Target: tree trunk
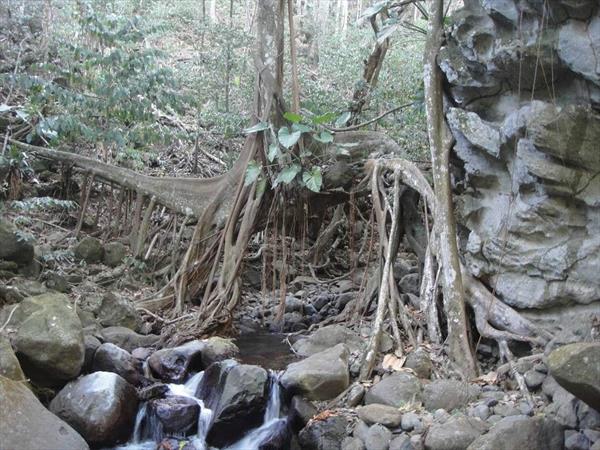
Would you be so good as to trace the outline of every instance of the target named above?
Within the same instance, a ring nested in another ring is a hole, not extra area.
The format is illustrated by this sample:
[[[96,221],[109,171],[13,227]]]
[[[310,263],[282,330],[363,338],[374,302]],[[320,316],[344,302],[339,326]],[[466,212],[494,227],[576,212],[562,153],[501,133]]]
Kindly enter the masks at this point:
[[[469,340],[460,263],[457,245],[456,225],[453,213],[453,207],[449,168],[449,154],[452,143],[443,112],[443,99],[442,74],[436,61],[442,41],[443,25],[443,0],[434,0],[431,13],[424,65],[424,75],[425,97],[429,142],[431,153],[435,198],[435,224],[439,238],[439,258],[442,268],[444,306],[448,325],[448,354],[458,370],[465,379],[473,378],[478,372]]]

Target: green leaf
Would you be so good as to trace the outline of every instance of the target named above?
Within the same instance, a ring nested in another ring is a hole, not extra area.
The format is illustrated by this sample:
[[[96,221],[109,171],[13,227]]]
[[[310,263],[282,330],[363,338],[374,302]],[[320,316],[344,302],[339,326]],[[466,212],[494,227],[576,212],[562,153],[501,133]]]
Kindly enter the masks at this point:
[[[385,27],[378,33],[377,34],[377,41],[380,45],[382,43],[396,31],[400,26],[400,24],[396,23],[397,24],[392,24]]]
[[[290,112],[286,112],[283,116],[285,119],[293,123],[298,123],[302,120],[302,116],[298,114]]]
[[[330,122],[336,118],[336,114],[331,112],[330,112],[312,118],[312,122],[317,125],[326,123]]]
[[[252,160],[248,163],[248,165],[246,170],[245,183],[244,181],[245,186],[247,186],[255,182],[258,178],[262,170],[261,168],[256,161]]]
[[[289,149],[290,148],[297,143],[301,136],[301,131],[295,131],[290,134],[290,130],[286,127],[281,127],[278,133],[278,139],[282,146]]]
[[[322,185],[322,175],[320,167],[316,166],[309,171],[304,171],[302,177],[305,184],[308,189],[314,192],[320,192]]]
[[[249,128],[243,129],[244,133],[249,134],[258,132],[263,131],[269,128],[269,124],[266,122],[260,122]]]
[[[318,134],[313,135],[314,139],[322,143],[329,143],[333,142],[334,138],[332,134],[330,132],[326,131],[322,131],[319,136]]]
[[[313,131],[313,128],[303,124],[296,123],[292,124],[292,130],[295,131],[300,131],[301,133],[305,133]]]
[[[298,164],[293,164],[284,168],[278,175],[275,181],[275,186],[281,182],[288,184],[292,182],[296,176],[301,170],[301,166]]]
[[[275,143],[274,143],[269,146],[269,150],[267,156],[269,162],[273,162],[278,156],[280,152],[279,151],[279,145]]]
[[[361,18],[369,18],[377,14],[387,5],[387,1],[381,1],[376,3],[368,8],[362,13]]]
[[[343,127],[348,121],[351,117],[351,113],[348,111],[346,111],[338,117],[335,123],[335,126],[339,128],[339,127]]]

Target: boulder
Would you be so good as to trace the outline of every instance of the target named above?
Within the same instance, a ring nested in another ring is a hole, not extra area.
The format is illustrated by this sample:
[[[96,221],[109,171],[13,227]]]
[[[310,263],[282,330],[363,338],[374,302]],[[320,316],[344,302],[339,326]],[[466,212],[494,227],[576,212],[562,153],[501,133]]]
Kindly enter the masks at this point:
[[[369,429],[366,434],[365,445],[367,450],[388,450],[392,435],[391,431],[382,425],[378,424],[373,424]]]
[[[192,372],[199,371],[215,362],[222,361],[238,355],[239,349],[231,340],[218,337],[213,337],[208,339],[191,341],[178,347],[161,349],[152,354],[148,359],[148,364],[154,375],[165,381],[180,383]]]
[[[160,430],[153,430],[154,440],[157,440],[157,433],[161,438],[167,435],[188,436],[197,433],[198,420],[200,409],[198,402],[192,398],[180,396],[169,396],[165,398],[151,400],[148,404],[148,416],[150,417],[149,424],[159,424]]]
[[[600,411],[600,343],[597,342],[593,343],[576,343],[563,346],[551,352],[548,358],[548,363],[551,374],[558,383],[565,389],[581,400],[585,402],[593,408]]]
[[[84,347],[85,351],[84,362],[82,369],[83,372],[91,372],[95,353],[96,351],[102,344],[99,339],[94,336],[90,335],[84,335]]]
[[[223,447],[234,442],[249,430],[258,426],[262,423],[268,397],[268,374],[265,369],[257,366],[238,364],[230,359],[212,364],[206,369],[196,396],[203,399],[205,404],[213,413],[212,424],[207,436],[207,442],[212,446]]]
[[[300,445],[303,450],[340,450],[342,442],[347,435],[346,430],[347,422],[342,416],[330,416],[325,419],[312,421],[303,429],[299,432],[298,439]]]
[[[203,340],[202,361],[203,367],[207,367],[213,363],[236,357],[239,353],[239,350],[232,340],[215,336],[210,338]]]
[[[119,294],[111,292],[100,295],[95,293],[84,297],[80,302],[82,311],[87,311],[93,314],[99,324],[105,327],[111,327],[116,326],[129,328],[136,331],[140,331],[142,320],[133,303],[129,301]]]
[[[390,428],[395,428],[399,426],[402,420],[402,413],[396,408],[391,406],[378,404],[369,404],[357,409],[357,414],[359,418],[368,424],[380,424]]]
[[[399,408],[411,404],[421,403],[422,394],[422,387],[420,382],[417,377],[409,373],[403,372],[398,372],[385,377],[369,389],[365,396],[365,404],[372,404],[374,403],[387,405]]]
[[[15,313],[15,320],[18,329],[13,342],[17,355],[26,374],[33,379],[44,384],[52,384],[57,382],[70,380],[79,374],[83,365],[85,353],[83,333],[81,323],[68,298],[64,294],[54,293],[49,293],[24,299],[20,304]]]
[[[108,327],[102,330],[101,335],[104,342],[109,342],[114,344],[121,348],[130,352],[139,347],[151,347],[157,345],[160,339],[160,336],[154,335],[141,335],[128,328],[119,326],[115,326],[111,327]]]
[[[184,381],[190,371],[198,371],[202,369],[202,351],[204,347],[201,340],[195,340],[178,347],[161,349],[153,353],[148,359],[148,366],[151,370],[154,376],[164,381],[171,382],[180,383]]]
[[[425,439],[425,449],[430,450],[464,450],[477,438],[487,431],[488,427],[485,422],[477,418],[467,417],[460,415],[451,418],[443,424],[435,424],[429,430]]]
[[[480,391],[478,386],[455,380],[436,380],[425,386],[423,393],[423,400],[425,408],[429,411],[434,411],[438,409],[443,409],[449,412],[457,408],[465,407],[470,402],[476,399]]]
[[[33,260],[34,254],[34,246],[24,238],[13,225],[5,221],[0,221],[0,260],[11,261],[23,266],[30,264]]]
[[[341,446],[341,450],[365,450],[365,446],[362,440],[358,438],[349,436],[343,439]]]
[[[467,450],[513,450],[517,449],[538,450],[562,450],[564,446],[563,428],[556,422],[539,416],[535,417],[519,416],[511,416],[503,419],[496,423],[489,432],[477,438],[468,446]]]
[[[8,340],[0,336],[0,376],[8,378],[15,381],[24,381],[26,378],[22,370],[18,360]]]
[[[332,348],[313,355],[299,362],[290,364],[280,379],[281,384],[289,393],[302,395],[311,400],[325,400],[333,398],[349,386],[348,351],[344,344],[338,344]]]
[[[92,367],[92,372],[102,371],[115,373],[119,375],[132,385],[137,386],[141,384],[143,378],[141,373],[142,367],[141,363],[137,360],[128,352],[111,343],[103,343],[96,351],[94,355]]]
[[[128,254],[128,250],[126,246],[120,242],[115,241],[107,243],[104,247],[103,263],[108,266],[113,268],[119,266],[124,260]]]
[[[27,450],[34,449],[61,450],[65,449],[74,450],[89,450],[88,444],[73,428],[46,409],[25,384],[0,376],[0,448],[8,450],[19,449]]]
[[[85,261],[86,263],[91,264],[99,263],[102,261],[104,254],[104,249],[102,243],[99,239],[92,237],[85,237],[75,246],[74,250],[74,254],[76,259]]]
[[[50,404],[51,411],[69,424],[83,436],[87,442],[94,446],[108,446],[127,441],[132,432],[137,411],[138,401],[135,389],[120,376],[110,372],[95,372],[68,383],[57,395]]]
[[[310,419],[317,415],[318,411],[314,404],[300,396],[297,395],[292,398],[289,409],[289,422],[294,430],[298,431],[307,425]]]
[[[413,370],[418,378],[426,379],[430,378],[433,366],[430,358],[427,352],[422,348],[417,348],[417,349],[408,354],[405,362],[404,367],[408,368]]]
[[[351,353],[362,348],[364,342],[357,333],[347,328],[340,325],[329,325],[319,329],[307,338],[298,340],[293,346],[294,352],[300,356],[305,357],[321,352],[335,346],[340,343],[345,344],[348,349]]]

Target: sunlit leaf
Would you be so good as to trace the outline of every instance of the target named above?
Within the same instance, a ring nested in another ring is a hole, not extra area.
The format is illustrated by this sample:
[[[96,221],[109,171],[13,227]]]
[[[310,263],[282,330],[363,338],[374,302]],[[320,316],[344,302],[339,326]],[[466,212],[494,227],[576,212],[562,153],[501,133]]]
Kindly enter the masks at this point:
[[[292,182],[296,176],[301,170],[301,166],[298,164],[292,164],[292,165],[285,167],[278,175],[275,181],[276,185],[280,183],[288,184]]]
[[[314,124],[322,124],[327,123],[332,121],[336,118],[336,114],[331,112],[311,118]]]
[[[249,128],[243,129],[244,133],[249,134],[258,132],[263,131],[269,128],[269,124],[266,122],[260,122]]]
[[[301,136],[301,131],[293,131],[291,134],[288,127],[281,127],[278,132],[278,139],[282,146],[289,149],[290,148],[297,143]]]
[[[308,189],[314,192],[320,192],[322,185],[322,175],[320,167],[316,166],[309,171],[303,172],[302,178],[305,184]]]
[[[285,119],[293,123],[298,123],[302,120],[302,116],[298,114],[290,112],[287,112],[283,115]]]

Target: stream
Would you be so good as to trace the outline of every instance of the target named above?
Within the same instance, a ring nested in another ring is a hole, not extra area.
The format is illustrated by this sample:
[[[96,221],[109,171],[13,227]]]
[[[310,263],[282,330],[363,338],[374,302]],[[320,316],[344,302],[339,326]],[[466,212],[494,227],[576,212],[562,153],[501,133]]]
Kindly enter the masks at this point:
[[[195,395],[204,375],[203,371],[192,375],[184,384],[168,384],[169,390],[165,396],[177,396],[191,398],[198,403],[200,410],[196,434],[192,436],[180,436],[163,433],[161,423],[148,413],[147,403],[145,402],[140,405],[135,421],[135,425],[131,440],[125,445],[115,447],[111,450],[155,450],[163,438],[170,437],[188,440],[186,450],[190,446],[196,450],[207,450],[206,438],[210,429],[214,412],[204,405],[203,400],[196,397]],[[281,393],[279,381],[280,372],[269,370],[269,394],[262,425],[250,431],[237,442],[222,450],[258,450],[260,445],[276,433],[287,426],[287,419],[280,417],[282,408]]]

